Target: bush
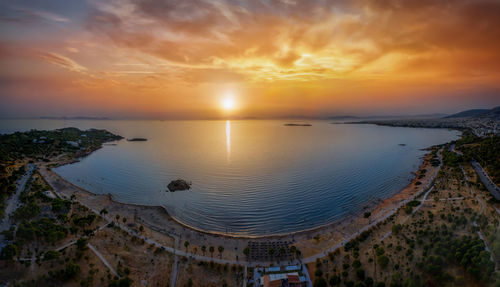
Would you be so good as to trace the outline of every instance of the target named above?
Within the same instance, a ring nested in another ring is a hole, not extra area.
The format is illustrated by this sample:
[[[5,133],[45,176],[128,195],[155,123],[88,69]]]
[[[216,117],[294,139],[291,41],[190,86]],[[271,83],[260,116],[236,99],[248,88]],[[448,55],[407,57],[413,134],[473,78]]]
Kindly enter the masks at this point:
[[[0,253],[0,259],[6,260],[10,260],[14,258],[17,254],[18,250],[17,246],[12,244],[8,244],[4,246]]]
[[[74,278],[79,274],[80,270],[80,266],[72,262],[68,262],[70,263],[67,263],[65,268],[62,273],[62,278],[65,280],[70,280]]]
[[[316,277],[321,277],[323,275],[323,271],[320,269],[316,269],[315,274]]]
[[[47,251],[44,255],[43,260],[51,260],[56,259],[60,257],[60,252],[59,252],[55,250],[51,250]]]
[[[327,287],[327,283],[325,279],[322,277],[318,277],[320,278],[316,278],[313,285],[315,287]]]
[[[389,261],[389,258],[387,256],[383,255],[377,257],[377,262],[381,268],[385,269],[388,265]]]
[[[402,225],[400,224],[396,224],[392,226],[392,233],[397,234],[402,230]]]
[[[404,209],[404,210],[406,214],[411,214],[413,210],[413,207],[409,205],[406,205]]]

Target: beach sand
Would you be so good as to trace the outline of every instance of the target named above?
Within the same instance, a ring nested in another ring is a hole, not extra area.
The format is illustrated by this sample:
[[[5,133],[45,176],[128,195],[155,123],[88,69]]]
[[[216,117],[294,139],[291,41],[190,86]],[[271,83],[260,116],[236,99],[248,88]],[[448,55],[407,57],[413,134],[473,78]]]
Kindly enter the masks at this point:
[[[121,203],[113,200],[111,195],[97,195],[74,185],[60,176],[45,164],[39,164],[40,173],[59,196],[69,199],[74,195],[74,199],[98,213],[103,209],[106,209],[108,218],[113,218],[116,222],[116,215],[120,216],[119,222],[126,225],[130,228],[136,230],[142,225],[145,229],[141,234],[164,245],[185,251],[184,242],[189,241],[188,253],[210,257],[209,246],[215,246],[213,257],[231,260],[235,263],[244,263],[246,259],[243,251],[250,241],[288,241],[302,251],[302,258],[306,259],[318,256],[329,251],[347,238],[351,238],[363,228],[374,225],[398,209],[408,200],[422,193],[432,180],[438,169],[430,164],[431,152],[425,155],[419,170],[414,174],[419,175],[421,170],[426,169],[425,177],[418,179],[417,177],[405,188],[390,198],[377,202],[370,203],[356,214],[337,222],[313,229],[289,234],[279,235],[254,237],[212,233],[196,230],[177,221],[169,215],[163,207],[155,206],[147,206]],[[59,165],[66,164],[73,161],[66,159],[55,163]],[[220,257],[217,246],[224,246],[224,251]],[[371,212],[371,216],[367,218],[362,217],[364,212]],[[202,245],[206,246],[207,251],[204,255],[201,250]],[[418,180],[422,184],[416,185]],[[122,219],[126,217],[126,224]],[[262,262],[263,265],[270,262]]]

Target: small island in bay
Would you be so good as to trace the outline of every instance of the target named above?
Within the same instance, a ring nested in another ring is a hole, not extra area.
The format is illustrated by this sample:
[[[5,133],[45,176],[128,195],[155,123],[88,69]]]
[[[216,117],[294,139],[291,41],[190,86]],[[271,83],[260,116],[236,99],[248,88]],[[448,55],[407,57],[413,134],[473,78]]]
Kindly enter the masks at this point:
[[[127,141],[135,142],[140,141],[147,141],[147,139],[145,138],[129,138],[131,139],[127,139]]]
[[[298,123],[287,123],[283,125],[286,126],[293,126],[291,127],[300,126],[312,126],[311,124],[307,123],[302,123],[304,124]]]
[[[174,192],[180,190],[189,190],[191,187],[191,183],[186,181],[182,179],[178,179],[170,182],[167,187],[170,192]]]

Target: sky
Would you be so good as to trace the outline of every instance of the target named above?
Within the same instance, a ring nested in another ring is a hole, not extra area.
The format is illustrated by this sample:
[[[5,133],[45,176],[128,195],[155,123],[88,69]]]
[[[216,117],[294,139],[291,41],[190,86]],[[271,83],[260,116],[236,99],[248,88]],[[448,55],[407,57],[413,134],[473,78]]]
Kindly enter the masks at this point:
[[[63,116],[92,116],[122,118],[254,118],[303,116],[307,117],[349,115],[403,115],[451,113],[470,108],[489,108],[500,104],[500,0],[470,0],[441,1],[423,0],[339,0],[335,1],[313,0],[249,1],[235,0],[131,1],[3,0],[0,5],[0,117]],[[223,109],[230,98],[232,109]]]

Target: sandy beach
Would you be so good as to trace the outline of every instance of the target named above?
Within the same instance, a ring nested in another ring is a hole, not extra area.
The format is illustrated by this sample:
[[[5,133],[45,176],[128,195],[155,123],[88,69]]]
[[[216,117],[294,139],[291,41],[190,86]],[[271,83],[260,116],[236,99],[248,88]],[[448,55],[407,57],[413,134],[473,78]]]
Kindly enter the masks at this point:
[[[179,222],[169,215],[163,207],[138,205],[118,202],[114,200],[111,195],[98,195],[74,185],[60,176],[45,164],[39,165],[41,174],[59,196],[66,198],[73,198],[97,213],[104,209],[108,212],[107,217],[120,222],[125,218],[127,226],[131,228],[145,227],[144,236],[162,244],[179,250],[183,250],[182,242],[188,241],[192,251],[195,247],[198,251],[193,256],[204,257],[201,251],[201,246],[224,246],[224,253],[220,256],[216,250],[214,257],[232,261],[236,263],[245,263],[245,258],[243,251],[250,241],[287,241],[301,250],[303,260],[321,255],[356,235],[361,229],[374,225],[402,206],[408,200],[420,194],[428,185],[438,169],[430,164],[431,153],[426,153],[419,169],[415,174],[419,174],[423,169],[427,170],[425,177],[418,179],[416,175],[414,180],[405,188],[390,198],[377,202],[370,203],[357,213],[342,220],[316,228],[283,235],[257,236],[259,237],[212,233],[192,228]],[[69,164],[74,161],[60,160],[57,165]],[[362,215],[366,212],[371,212],[371,216],[367,219]],[[210,259],[210,255],[206,252],[205,256]],[[115,219],[118,214],[121,220]],[[265,265],[270,262],[260,262]],[[416,186],[417,180],[421,183]]]

